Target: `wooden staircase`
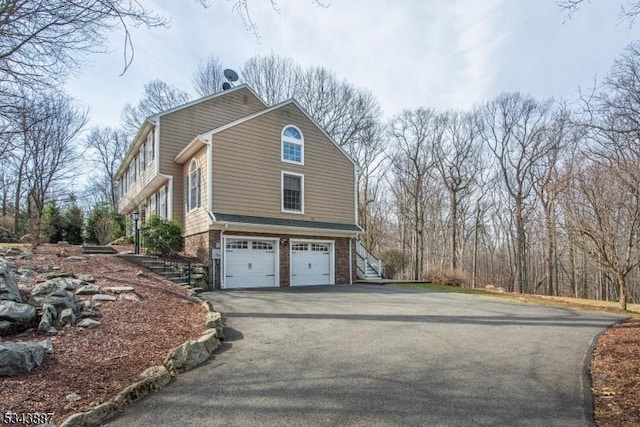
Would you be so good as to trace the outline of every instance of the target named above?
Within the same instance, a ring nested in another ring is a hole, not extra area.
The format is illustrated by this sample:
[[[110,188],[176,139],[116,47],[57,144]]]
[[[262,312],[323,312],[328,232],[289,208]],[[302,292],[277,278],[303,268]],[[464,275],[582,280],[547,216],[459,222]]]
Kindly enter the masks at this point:
[[[364,245],[361,241],[357,241],[356,245],[357,269],[357,275],[359,279],[382,279],[384,275],[384,262],[379,258],[372,254]]]

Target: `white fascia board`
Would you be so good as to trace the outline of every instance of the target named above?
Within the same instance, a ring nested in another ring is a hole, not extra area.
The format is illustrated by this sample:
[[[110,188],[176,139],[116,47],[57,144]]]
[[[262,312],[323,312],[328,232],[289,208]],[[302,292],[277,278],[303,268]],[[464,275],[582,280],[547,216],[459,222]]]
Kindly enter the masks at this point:
[[[181,165],[186,163],[189,159],[199,151],[201,147],[199,147],[200,144],[205,145],[209,143],[199,135],[195,138],[182,150],[178,153],[174,159],[174,162]]]

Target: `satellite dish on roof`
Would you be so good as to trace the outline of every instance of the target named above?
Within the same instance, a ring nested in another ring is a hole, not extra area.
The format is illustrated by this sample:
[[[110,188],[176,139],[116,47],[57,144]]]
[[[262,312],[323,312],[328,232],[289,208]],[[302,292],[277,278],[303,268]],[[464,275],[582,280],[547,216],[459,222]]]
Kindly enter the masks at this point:
[[[238,80],[238,75],[234,70],[230,69],[225,69],[223,73],[226,79],[230,81],[230,82],[234,82]]]
[[[228,90],[232,87],[230,83],[228,82],[224,82],[222,86],[223,90]]]

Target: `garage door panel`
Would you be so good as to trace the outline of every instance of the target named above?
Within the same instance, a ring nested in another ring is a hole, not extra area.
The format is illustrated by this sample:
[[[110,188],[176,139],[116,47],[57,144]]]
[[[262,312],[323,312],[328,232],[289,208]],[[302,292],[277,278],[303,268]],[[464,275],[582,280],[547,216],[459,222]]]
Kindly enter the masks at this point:
[[[315,285],[328,284],[332,284],[331,272],[332,268],[331,249],[331,244],[327,243],[293,242],[291,248],[291,286]]]
[[[258,287],[272,287],[276,286],[275,279],[275,258],[274,241],[269,241],[242,239],[228,239],[225,250],[225,288]]]

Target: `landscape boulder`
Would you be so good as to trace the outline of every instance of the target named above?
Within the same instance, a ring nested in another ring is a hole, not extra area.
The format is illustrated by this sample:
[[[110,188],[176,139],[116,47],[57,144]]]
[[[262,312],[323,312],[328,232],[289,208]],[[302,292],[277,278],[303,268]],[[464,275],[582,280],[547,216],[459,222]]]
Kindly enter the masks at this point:
[[[0,335],[6,335],[22,331],[28,328],[34,323],[36,315],[35,308],[28,304],[19,303],[14,301],[9,301],[5,300],[0,302]]]
[[[114,296],[106,294],[95,294],[97,295],[93,295],[92,300],[99,303],[104,302],[112,302],[117,300],[118,299]]]
[[[53,351],[53,344],[49,341],[43,341],[39,342],[0,342],[0,376],[11,376],[26,373],[37,367],[42,363],[45,353],[49,353]]]
[[[222,318],[220,312],[211,311],[206,314],[206,323],[205,327],[208,329],[215,329],[217,332],[217,336],[220,340],[224,340],[224,336]]]
[[[88,274],[75,274],[74,277],[84,282],[91,283],[95,283],[96,279],[92,276]]]
[[[88,329],[94,329],[98,327],[101,323],[101,322],[88,318],[83,318],[76,326]]]
[[[22,302],[20,296],[19,290],[14,276],[8,265],[0,263],[0,300],[13,301],[18,303]]]
[[[190,340],[175,348],[169,353],[164,362],[164,365],[170,373],[181,373],[189,371],[207,360],[211,355],[204,343]]]
[[[51,330],[53,321],[57,316],[57,312],[54,306],[45,303],[42,307],[42,314],[40,322],[38,328],[38,332],[42,334],[49,334]]]
[[[95,284],[87,284],[77,289],[75,292],[76,295],[92,295],[97,294],[101,292],[101,287]]]
[[[164,366],[152,366],[144,371],[140,376],[143,379],[130,385],[117,394],[114,401],[120,408],[138,400],[149,393],[160,389],[170,382],[171,378],[170,374]]]
[[[66,308],[72,309],[74,313],[80,313],[84,307],[83,301],[71,292],[65,289],[69,282],[53,279],[36,285],[32,290],[31,294],[30,303],[37,307],[42,307],[43,304],[49,304],[55,307],[59,315]]]
[[[62,311],[60,315],[59,322],[61,326],[70,325],[71,325],[75,322],[76,318],[76,317],[72,309],[68,308],[63,310]]]

